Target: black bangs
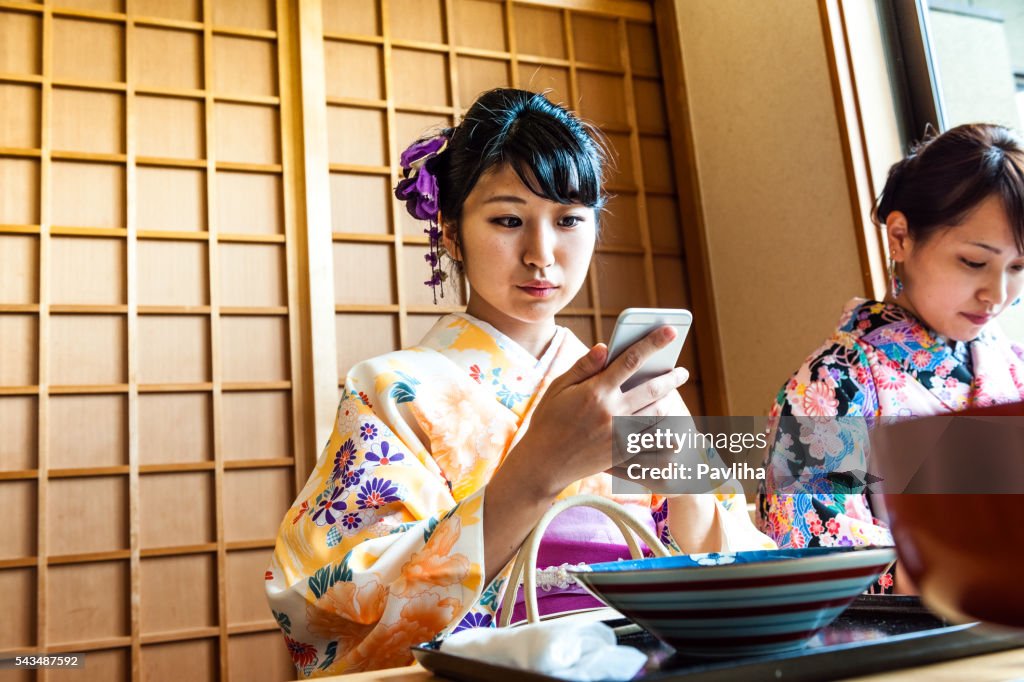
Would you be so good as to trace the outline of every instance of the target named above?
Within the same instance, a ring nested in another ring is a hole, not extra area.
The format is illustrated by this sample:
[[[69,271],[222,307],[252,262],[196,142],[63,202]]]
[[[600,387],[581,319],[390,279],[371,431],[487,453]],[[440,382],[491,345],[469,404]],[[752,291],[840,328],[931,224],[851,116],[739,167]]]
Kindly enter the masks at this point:
[[[485,162],[488,169],[506,163],[510,165],[527,188],[540,197],[563,204],[581,204],[601,210],[606,200],[602,192],[601,156],[595,153],[593,144],[583,146],[563,125],[548,118],[525,113],[510,128],[508,135],[495,143]]]
[[[513,168],[525,186],[540,197],[562,204],[582,204],[600,212],[607,200],[603,187],[603,170],[606,159],[605,147],[601,133],[562,107],[549,101],[544,95],[523,90],[503,88],[486,92],[470,107],[461,123],[449,133],[450,140],[446,151],[430,162],[430,169],[438,179],[440,208],[447,221],[457,224],[461,217],[464,202],[484,173],[505,164]]]

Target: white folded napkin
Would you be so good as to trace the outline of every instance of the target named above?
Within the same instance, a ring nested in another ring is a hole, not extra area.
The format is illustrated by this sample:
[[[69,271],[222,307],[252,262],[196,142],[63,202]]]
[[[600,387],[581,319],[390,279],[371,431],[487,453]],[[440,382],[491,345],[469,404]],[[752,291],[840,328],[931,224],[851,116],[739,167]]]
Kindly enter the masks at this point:
[[[634,647],[618,645],[612,628],[601,622],[567,622],[555,620],[509,628],[472,628],[460,631],[450,636],[441,643],[442,652],[535,672],[578,682],[621,681],[630,679],[646,664],[647,656]]]

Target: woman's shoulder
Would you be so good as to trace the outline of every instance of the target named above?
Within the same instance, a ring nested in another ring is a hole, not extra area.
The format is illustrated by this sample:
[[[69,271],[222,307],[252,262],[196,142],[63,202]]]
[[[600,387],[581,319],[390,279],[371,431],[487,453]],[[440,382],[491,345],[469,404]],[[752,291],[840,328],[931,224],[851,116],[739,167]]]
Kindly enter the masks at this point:
[[[877,303],[863,299],[854,299],[847,303],[836,327],[817,347],[808,354],[779,390],[773,411],[783,414],[840,415],[859,410],[872,393],[870,385],[873,380],[870,368],[871,358],[868,346],[862,342],[863,329],[860,325],[866,314],[870,315]]]
[[[817,347],[808,354],[801,365],[794,374],[799,374],[802,369],[815,369],[819,367],[833,365],[850,365],[868,361],[867,353],[861,339],[865,330],[865,320],[877,312],[878,302],[858,298],[854,298],[846,304],[836,326]]]
[[[364,386],[375,387],[379,378],[390,376],[398,380],[404,376],[407,381],[421,382],[425,373],[432,369],[436,370],[439,361],[443,361],[443,356],[435,350],[419,346],[413,346],[408,348],[386,352],[357,362],[348,369],[346,376],[346,383],[357,383]]]
[[[858,297],[854,297],[845,304],[837,328],[837,332],[848,334],[858,338],[872,333],[879,329],[895,324],[899,325],[916,324],[916,320],[902,307],[894,303]]]
[[[362,374],[369,370],[375,372],[383,371],[393,367],[397,364],[414,364],[429,357],[439,355],[439,350],[445,345],[445,341],[442,337],[456,333],[462,321],[461,315],[449,314],[439,318],[427,333],[414,344],[403,348],[384,352],[359,361],[352,365],[349,373],[357,371]]]

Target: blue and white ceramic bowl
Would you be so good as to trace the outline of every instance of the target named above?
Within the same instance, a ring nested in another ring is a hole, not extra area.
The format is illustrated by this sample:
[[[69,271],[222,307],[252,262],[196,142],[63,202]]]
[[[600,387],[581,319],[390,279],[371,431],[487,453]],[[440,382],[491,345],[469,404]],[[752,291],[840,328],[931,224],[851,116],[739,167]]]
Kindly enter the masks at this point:
[[[798,649],[828,624],[883,573],[896,556],[893,547],[828,547],[678,556],[594,564],[585,570],[570,570],[579,583],[600,600],[624,614],[681,653],[712,657],[763,654]]]

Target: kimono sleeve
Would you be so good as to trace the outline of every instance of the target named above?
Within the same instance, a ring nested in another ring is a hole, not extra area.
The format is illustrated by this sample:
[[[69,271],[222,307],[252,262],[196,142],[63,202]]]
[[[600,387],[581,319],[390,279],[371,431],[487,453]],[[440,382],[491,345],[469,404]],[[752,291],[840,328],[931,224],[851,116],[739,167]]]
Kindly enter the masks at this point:
[[[747,509],[746,497],[741,483],[733,477],[718,486],[708,494],[714,497],[716,508],[716,522],[719,526],[722,543],[721,551],[730,552],[773,549],[777,548],[776,542],[758,529],[752,521]],[[725,463],[715,448],[707,448],[705,462],[716,468],[725,468]]]
[[[783,548],[876,544],[892,545],[891,533],[872,513],[865,491],[868,433],[878,413],[878,399],[867,353],[856,340],[840,334],[807,360],[781,390],[771,414],[774,425],[765,466],[766,474],[758,498],[759,527]]]
[[[718,527],[722,540],[722,544],[718,551],[725,552],[776,549],[777,545],[772,539],[758,529],[751,520],[743,487],[738,480],[732,478],[723,482],[710,492],[697,494],[710,496],[715,502],[715,518],[713,522]],[[652,494],[650,507],[655,524],[655,531],[664,546],[676,551],[682,551],[672,534],[671,527],[673,521],[671,511],[670,496]],[[725,468],[725,464],[714,448],[708,448],[704,460],[713,466]],[[686,523],[685,517],[677,522]]]
[[[332,434],[309,479],[281,523],[266,584],[269,602],[299,675],[309,677],[399,666],[413,662],[408,647],[428,640],[459,619],[480,596],[483,573],[482,489],[456,503],[443,477],[408,426],[397,423],[403,388],[380,381],[380,374],[358,367],[349,374]]]

